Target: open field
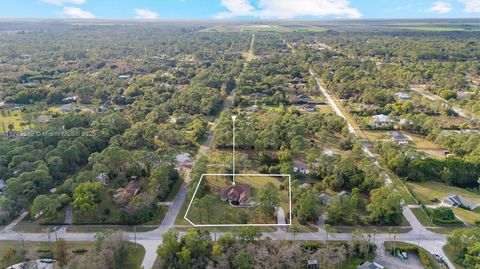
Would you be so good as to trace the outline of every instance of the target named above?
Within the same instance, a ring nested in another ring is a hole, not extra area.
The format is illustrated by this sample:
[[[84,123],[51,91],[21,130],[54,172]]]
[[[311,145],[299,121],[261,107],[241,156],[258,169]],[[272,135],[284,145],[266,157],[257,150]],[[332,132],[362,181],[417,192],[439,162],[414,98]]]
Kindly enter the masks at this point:
[[[451,193],[460,195],[480,203],[480,194],[474,193],[464,189],[452,186],[448,186],[440,182],[429,181],[427,182],[408,182],[407,185],[414,194],[420,203],[427,205],[432,204],[431,199],[436,198],[440,200]]]
[[[436,144],[419,135],[411,134],[412,133],[400,132],[411,138],[410,146],[431,156],[435,158],[440,158],[444,157],[444,151],[446,151]],[[391,140],[390,131],[378,130],[362,130],[362,133],[366,135],[370,141],[374,141]]]
[[[1,123],[0,129],[1,127],[0,132],[4,133],[4,131],[8,130],[8,126],[11,124],[13,125],[15,130],[19,130],[23,129],[22,123],[23,119],[23,112],[16,110],[11,111],[9,110],[3,110],[0,114],[0,125]]]
[[[480,25],[477,23],[463,23],[459,24],[455,23],[447,23],[449,24],[441,23],[427,23],[429,24],[423,23],[400,23],[392,25],[392,27],[404,30],[430,31],[444,32],[447,31],[480,31]]]
[[[206,32],[271,32],[282,33],[303,32],[323,32],[327,30],[323,27],[302,25],[294,26],[285,26],[265,24],[259,24],[257,25],[226,25],[216,26],[201,30],[201,31]]]
[[[444,152],[445,150],[440,147],[436,144],[426,139],[421,136],[412,134],[409,133],[408,136],[412,138],[413,142],[413,146],[418,150],[422,151],[430,155],[435,158],[440,158],[444,157]]]

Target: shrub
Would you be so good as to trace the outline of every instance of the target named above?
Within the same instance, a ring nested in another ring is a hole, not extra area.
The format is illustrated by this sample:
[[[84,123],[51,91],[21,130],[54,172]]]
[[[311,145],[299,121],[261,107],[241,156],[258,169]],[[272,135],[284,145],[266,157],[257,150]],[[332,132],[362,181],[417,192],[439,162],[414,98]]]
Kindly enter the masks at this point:
[[[88,252],[88,250],[84,248],[75,248],[77,249],[73,249],[72,252],[72,253],[77,254],[82,254]]]

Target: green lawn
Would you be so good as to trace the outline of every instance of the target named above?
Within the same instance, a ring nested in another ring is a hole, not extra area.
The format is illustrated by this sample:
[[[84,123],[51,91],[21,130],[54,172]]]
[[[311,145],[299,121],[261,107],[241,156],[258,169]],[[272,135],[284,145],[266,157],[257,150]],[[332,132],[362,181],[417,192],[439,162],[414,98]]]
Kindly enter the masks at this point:
[[[413,212],[415,216],[422,225],[426,227],[433,227],[437,226],[432,222],[430,218],[425,211],[421,208],[411,208],[412,213]]]
[[[476,221],[480,221],[480,213],[473,211],[468,210],[460,208],[453,208],[453,210],[456,216],[460,218],[464,221],[473,226],[476,225],[475,222]]]
[[[143,259],[145,255],[145,250],[143,246],[138,244],[130,243],[132,242],[127,242],[128,254],[127,263],[125,267],[125,269],[139,269],[143,268],[141,266]]]

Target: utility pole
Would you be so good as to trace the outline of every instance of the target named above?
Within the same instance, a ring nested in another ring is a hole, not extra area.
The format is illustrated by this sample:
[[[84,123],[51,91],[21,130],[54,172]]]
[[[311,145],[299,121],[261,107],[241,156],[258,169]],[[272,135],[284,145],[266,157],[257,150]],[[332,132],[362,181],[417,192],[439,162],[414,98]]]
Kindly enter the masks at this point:
[[[233,150],[232,154],[233,160],[232,159],[233,173],[233,185],[235,185],[235,121],[237,116],[236,115],[232,115],[231,118],[232,118],[233,130]]]
[[[134,235],[135,249],[137,248],[137,240],[136,229],[136,225],[134,225],[133,229],[134,227]]]

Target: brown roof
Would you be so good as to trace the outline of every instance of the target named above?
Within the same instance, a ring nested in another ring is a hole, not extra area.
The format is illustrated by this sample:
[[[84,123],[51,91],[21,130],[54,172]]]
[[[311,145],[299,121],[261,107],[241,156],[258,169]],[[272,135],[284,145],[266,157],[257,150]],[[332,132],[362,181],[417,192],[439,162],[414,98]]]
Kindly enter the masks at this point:
[[[249,200],[251,196],[251,189],[249,185],[234,185],[236,186],[232,186],[224,187],[220,188],[220,194],[221,198],[231,200],[235,200],[241,202],[245,202]]]

